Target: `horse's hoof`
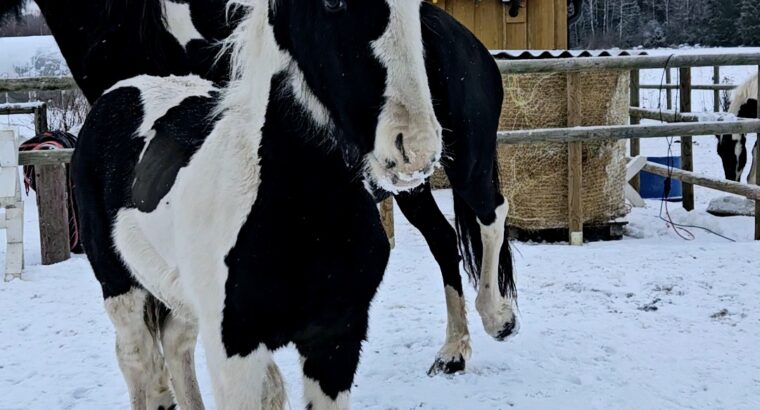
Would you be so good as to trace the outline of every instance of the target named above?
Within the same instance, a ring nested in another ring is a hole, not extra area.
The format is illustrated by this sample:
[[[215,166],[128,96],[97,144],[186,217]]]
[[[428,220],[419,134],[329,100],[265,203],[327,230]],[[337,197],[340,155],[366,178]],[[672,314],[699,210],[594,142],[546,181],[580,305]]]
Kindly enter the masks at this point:
[[[494,337],[499,342],[503,341],[512,336],[517,334],[519,330],[519,326],[517,320],[512,320],[514,321],[506,323],[503,329],[497,333]]]
[[[449,360],[445,360],[441,358],[437,358],[431,367],[427,372],[428,376],[434,376],[440,373],[447,374],[452,374],[464,371],[466,361],[461,355],[457,358],[452,358]]]

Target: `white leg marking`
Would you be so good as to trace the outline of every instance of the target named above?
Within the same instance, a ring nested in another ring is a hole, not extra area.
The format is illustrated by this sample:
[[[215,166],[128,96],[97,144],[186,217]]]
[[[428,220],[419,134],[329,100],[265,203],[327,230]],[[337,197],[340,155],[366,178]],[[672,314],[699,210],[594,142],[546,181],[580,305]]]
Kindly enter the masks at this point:
[[[476,307],[481,317],[484,327],[488,334],[497,338],[505,327],[513,323],[515,327],[512,333],[517,333],[517,323],[513,308],[513,302],[507,297],[500,295],[498,277],[499,257],[504,238],[505,222],[509,207],[506,198],[504,204],[496,208],[496,220],[490,225],[483,225],[479,221],[483,246],[483,258],[481,275],[476,303]]]
[[[158,342],[155,337],[155,328],[152,333],[145,322],[145,305],[147,294],[143,289],[133,289],[127,293],[116,297],[109,298],[105,302],[105,308],[116,330],[116,351],[119,365],[127,383],[132,409],[156,409],[160,406],[167,408],[174,402],[169,386],[168,374],[164,366],[164,360],[159,351]]]
[[[263,389],[270,388],[272,356],[270,351],[262,345],[254,351],[245,357],[236,356],[228,357],[222,343],[220,330],[216,325],[212,331],[201,325],[201,331],[207,356],[207,363],[213,384],[216,407],[221,410],[271,410],[263,406],[264,399],[279,396],[284,396],[284,389],[282,395],[265,393]]]
[[[464,297],[459,295],[455,289],[446,285],[445,290],[447,309],[447,318],[446,341],[438,353],[434,364],[428,372],[431,376],[440,372],[446,370],[446,366],[461,360],[469,360],[472,352],[470,344],[470,337],[467,322],[465,303]]]
[[[178,406],[183,410],[204,410],[203,402],[196,377],[194,355],[198,333],[196,324],[176,316],[172,313],[166,320],[161,332],[161,340],[165,359],[171,378],[171,383]]]
[[[276,363],[272,362],[267,368],[266,378],[264,382],[262,402],[263,409],[280,410],[286,408],[287,398],[284,381]]]
[[[318,382],[308,377],[304,376],[303,380],[304,388],[304,399],[307,404],[311,404],[310,410],[346,410],[350,409],[350,392],[346,391],[340,393],[335,400],[326,395],[322,390]]]

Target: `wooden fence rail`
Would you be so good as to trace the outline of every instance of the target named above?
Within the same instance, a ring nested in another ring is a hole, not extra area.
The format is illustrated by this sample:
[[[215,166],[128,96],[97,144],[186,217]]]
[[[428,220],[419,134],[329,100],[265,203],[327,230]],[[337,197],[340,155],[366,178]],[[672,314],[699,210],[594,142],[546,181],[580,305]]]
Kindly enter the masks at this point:
[[[590,57],[567,59],[513,60],[497,60],[497,64],[501,72],[510,74],[519,73],[577,72],[582,71],[607,70],[626,70],[659,69],[670,67],[703,67],[745,65],[760,65],[760,53],[737,53],[735,54],[692,54],[653,56]]]
[[[72,77],[37,77],[33,78],[0,79],[0,92],[13,92],[34,90],[37,91],[53,91],[70,90],[78,88]]]
[[[723,179],[714,178],[696,173],[682,170],[677,168],[669,168],[660,164],[647,162],[642,170],[664,177],[671,177],[680,181],[720,191],[739,195],[754,200],[760,199],[760,186],[740,183]]]
[[[746,118],[741,118],[729,113],[715,113],[709,114],[680,112],[669,110],[654,110],[631,106],[629,109],[630,116],[638,120],[645,119],[667,122],[698,122],[707,120],[708,118],[713,121],[723,121],[727,122],[734,121],[746,121]]]
[[[692,89],[702,91],[729,91],[738,87],[734,84],[696,84],[692,85]],[[642,89],[653,89],[657,90],[661,89],[666,90],[679,90],[679,84],[641,84],[640,87]]]
[[[731,122],[720,121],[710,122],[639,125],[597,126],[507,131],[500,131],[497,135],[497,142],[507,144],[525,144],[547,142],[561,143],[574,142],[585,142],[603,140],[615,140],[641,138],[659,138],[679,135],[684,136],[701,136],[705,135],[753,133],[760,131],[760,120],[756,119]]]

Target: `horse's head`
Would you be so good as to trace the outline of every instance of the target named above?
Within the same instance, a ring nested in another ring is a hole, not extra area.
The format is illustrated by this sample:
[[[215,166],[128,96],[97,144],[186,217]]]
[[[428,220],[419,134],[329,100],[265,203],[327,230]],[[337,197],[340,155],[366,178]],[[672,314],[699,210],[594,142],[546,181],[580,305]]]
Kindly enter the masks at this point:
[[[364,159],[369,177],[382,188],[392,191],[405,190],[417,186],[431,173],[441,154],[441,128],[434,113],[424,61],[420,19],[420,0],[271,0],[269,18],[278,47],[292,59],[290,72],[295,72],[295,93],[316,118],[339,129],[335,134],[339,144],[346,144],[357,150]]]
[[[721,158],[726,179],[733,181],[739,182],[745,166],[747,162],[746,139],[746,135],[734,134],[727,134],[723,135],[716,135],[718,142],[717,149],[718,153]]]

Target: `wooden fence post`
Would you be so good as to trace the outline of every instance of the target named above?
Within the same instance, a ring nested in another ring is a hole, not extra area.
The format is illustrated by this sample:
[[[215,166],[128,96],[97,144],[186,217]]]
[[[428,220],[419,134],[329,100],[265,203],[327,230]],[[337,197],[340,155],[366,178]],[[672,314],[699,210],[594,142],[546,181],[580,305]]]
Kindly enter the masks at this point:
[[[640,70],[632,70],[630,74],[630,106],[635,107],[640,107]],[[630,155],[633,159],[640,155],[640,139],[630,139]],[[638,174],[630,181],[630,185],[638,192],[640,192],[640,178]],[[631,124],[635,125],[640,123],[640,117],[631,117]]]
[[[718,113],[721,111],[720,96],[720,92],[717,88],[713,91],[714,107],[714,112]],[[713,82],[716,86],[720,84],[720,66],[713,66]]]
[[[70,250],[69,225],[66,192],[66,174],[64,165],[39,165],[35,168],[41,248],[42,264],[49,265],[67,260],[70,256]]]
[[[666,106],[668,110],[672,110],[672,91],[669,87],[666,90]],[[671,70],[669,67],[665,68],[666,72],[666,84],[670,85],[672,81],[672,77]]]
[[[34,109],[35,133],[38,135],[48,131],[47,105],[48,104],[43,104]]]
[[[568,145],[568,213],[569,241],[571,245],[580,246],[583,244],[583,225],[582,186],[582,142],[570,142]],[[580,89],[581,85],[579,73],[567,73],[567,117],[568,127],[582,126],[582,114],[580,108]]]
[[[680,112],[691,112],[691,67],[682,67],[680,70]],[[693,148],[691,136],[681,136],[681,161],[683,170],[693,171]],[[694,188],[692,184],[682,183],[683,207],[688,211],[694,210]]]

